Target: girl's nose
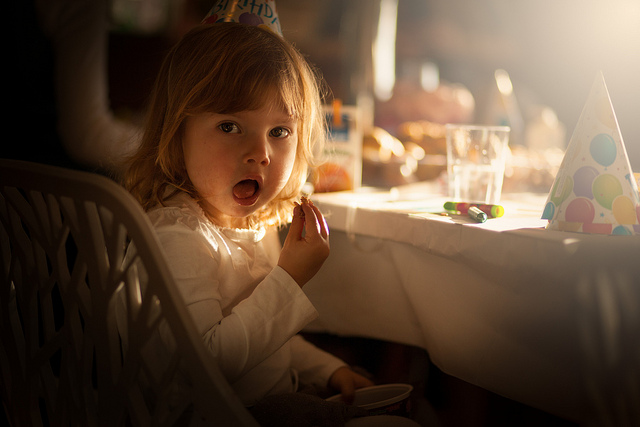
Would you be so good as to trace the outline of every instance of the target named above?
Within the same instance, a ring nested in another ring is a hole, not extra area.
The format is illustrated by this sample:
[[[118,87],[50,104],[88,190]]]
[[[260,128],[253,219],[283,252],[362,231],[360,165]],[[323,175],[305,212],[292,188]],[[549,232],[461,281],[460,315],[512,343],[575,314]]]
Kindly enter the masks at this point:
[[[251,138],[248,150],[245,157],[245,161],[248,163],[257,163],[265,166],[270,163],[270,158],[269,145],[266,137],[258,136]]]

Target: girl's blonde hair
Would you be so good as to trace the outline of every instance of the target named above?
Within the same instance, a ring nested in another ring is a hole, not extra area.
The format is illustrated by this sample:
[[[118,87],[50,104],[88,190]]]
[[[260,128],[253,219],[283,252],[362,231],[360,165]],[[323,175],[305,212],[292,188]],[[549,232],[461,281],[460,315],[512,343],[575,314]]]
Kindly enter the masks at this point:
[[[264,208],[247,218],[247,227],[276,224],[280,225],[288,220],[294,201],[307,177],[308,169],[314,162],[326,135],[325,122],[322,106],[321,80],[316,71],[290,43],[269,30],[237,23],[202,24],[190,31],[170,50],[161,67],[151,96],[146,126],[139,149],[130,160],[130,165],[124,177],[124,185],[138,200],[146,210],[163,204],[168,195],[167,189],[174,187],[188,193],[198,201],[199,197],[188,177],[183,156],[182,143],[185,119],[189,116],[207,112],[226,114],[255,109],[274,102],[298,120],[298,136],[296,160],[291,176],[281,193]]]

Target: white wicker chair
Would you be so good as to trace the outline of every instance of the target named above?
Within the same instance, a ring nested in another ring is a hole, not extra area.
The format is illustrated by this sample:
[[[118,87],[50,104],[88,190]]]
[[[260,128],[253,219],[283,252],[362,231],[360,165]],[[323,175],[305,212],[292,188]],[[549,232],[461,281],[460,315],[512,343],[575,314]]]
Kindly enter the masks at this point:
[[[211,354],[206,351],[174,285],[149,221],[137,202],[126,190],[108,178],[95,174],[18,161],[0,160],[0,337],[0,390],[5,410],[12,425],[147,426],[203,423],[221,426],[257,425],[220,372]],[[176,349],[160,374],[145,352],[145,345],[163,321],[168,324]],[[127,310],[126,331],[119,330],[116,323],[117,295],[123,295]],[[186,381],[189,388],[177,401],[171,387],[177,381]],[[126,249],[133,242],[137,250],[133,257],[125,256]],[[142,267],[146,275],[135,273]]]

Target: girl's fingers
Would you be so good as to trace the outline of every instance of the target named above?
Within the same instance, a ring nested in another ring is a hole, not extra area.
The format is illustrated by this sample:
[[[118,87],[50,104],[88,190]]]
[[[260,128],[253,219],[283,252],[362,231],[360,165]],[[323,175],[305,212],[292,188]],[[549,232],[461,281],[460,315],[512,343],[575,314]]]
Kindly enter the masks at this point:
[[[345,382],[345,383],[341,391],[341,397],[344,402],[348,404],[353,404],[355,396],[355,388],[353,383],[351,382]]]
[[[315,236],[321,235],[320,227],[318,219],[314,210],[310,203],[305,203],[303,202],[302,206],[305,216],[305,230],[308,235]]]
[[[303,229],[310,237],[320,236],[321,238],[326,240],[328,237],[329,231],[327,223],[319,209],[309,200],[304,198],[300,204],[296,203],[296,207],[294,209],[293,217],[289,233],[298,238],[302,237],[302,233]]]
[[[316,206],[311,203],[311,206],[317,218],[321,236],[324,238],[327,238],[329,234],[329,230],[328,226],[324,217],[320,211]]]
[[[304,217],[302,213],[302,208],[298,203],[294,209],[292,220],[289,231],[287,235],[287,239],[290,236],[294,237],[298,239],[301,237],[305,222]]]

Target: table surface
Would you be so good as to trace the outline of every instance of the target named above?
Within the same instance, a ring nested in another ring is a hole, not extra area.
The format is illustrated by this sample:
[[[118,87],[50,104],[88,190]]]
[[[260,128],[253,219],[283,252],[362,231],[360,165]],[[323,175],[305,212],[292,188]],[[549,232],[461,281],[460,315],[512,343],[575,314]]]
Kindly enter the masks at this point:
[[[540,216],[547,196],[543,194],[503,194],[504,216],[478,224],[466,215],[444,214],[443,205],[445,200],[430,183],[383,191],[373,189],[313,195],[313,201],[324,213],[330,228],[331,255],[317,276],[304,288],[321,315],[307,330],[388,340],[425,348],[433,362],[446,373],[505,396],[569,419],[593,417],[594,406],[605,408],[620,406],[612,400],[631,399],[629,390],[640,386],[640,275],[640,236],[595,235],[547,230]]]

